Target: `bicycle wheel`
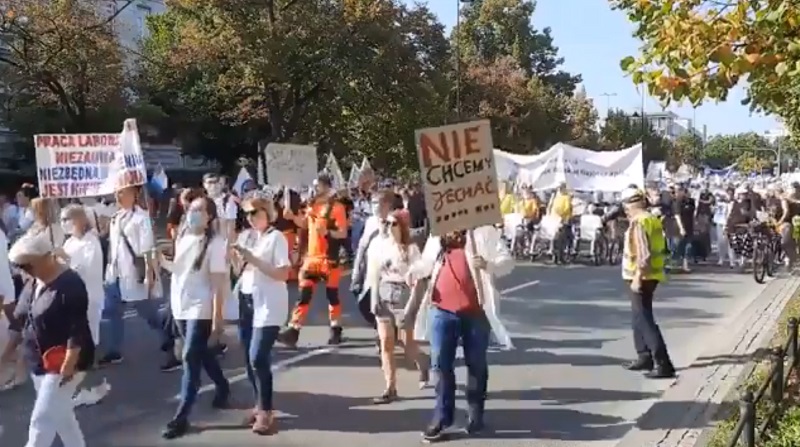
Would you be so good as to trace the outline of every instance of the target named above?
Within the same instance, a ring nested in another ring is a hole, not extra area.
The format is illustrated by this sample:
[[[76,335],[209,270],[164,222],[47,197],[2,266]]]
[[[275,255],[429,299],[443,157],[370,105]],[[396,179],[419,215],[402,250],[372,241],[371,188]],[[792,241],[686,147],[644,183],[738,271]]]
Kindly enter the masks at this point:
[[[608,244],[605,238],[599,237],[595,242],[593,258],[593,262],[595,266],[599,266],[603,264],[606,259],[608,255],[607,253],[608,249]]]
[[[767,257],[764,249],[758,241],[753,250],[752,267],[753,265],[753,276],[755,280],[758,284],[763,284],[766,274],[766,269],[765,260]]]

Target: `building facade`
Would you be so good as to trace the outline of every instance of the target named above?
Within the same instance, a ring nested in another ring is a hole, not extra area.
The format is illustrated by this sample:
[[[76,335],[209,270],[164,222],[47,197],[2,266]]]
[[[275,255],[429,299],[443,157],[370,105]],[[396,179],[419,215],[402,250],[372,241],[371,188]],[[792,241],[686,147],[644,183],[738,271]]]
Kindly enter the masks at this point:
[[[672,112],[667,111],[663,112],[646,112],[645,117],[655,132],[664,137],[673,141],[682,136],[692,134],[702,138],[702,133],[697,131],[695,127],[695,123],[690,119],[683,118]]]

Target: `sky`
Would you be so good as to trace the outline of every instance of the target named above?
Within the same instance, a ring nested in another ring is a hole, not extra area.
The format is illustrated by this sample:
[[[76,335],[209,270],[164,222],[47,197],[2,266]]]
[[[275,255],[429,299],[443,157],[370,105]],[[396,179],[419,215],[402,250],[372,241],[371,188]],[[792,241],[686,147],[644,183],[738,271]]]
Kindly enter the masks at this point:
[[[538,29],[550,27],[561,57],[566,58],[562,69],[574,74],[581,74],[587,95],[592,98],[601,116],[605,115],[608,107],[632,112],[641,109],[642,98],[634,83],[622,71],[619,63],[624,57],[637,54],[640,42],[632,36],[633,26],[621,12],[611,10],[608,0],[538,0],[533,19],[534,27]],[[751,113],[748,107],[739,103],[746,96],[745,89],[740,85],[731,91],[727,101],[723,103],[707,102],[695,109],[691,104],[671,105],[666,109],[685,119],[694,119],[699,132],[706,126],[708,136],[752,131],[762,133],[782,127],[776,118]],[[428,0],[427,5],[449,29],[456,23],[456,0]],[[664,110],[657,99],[645,98],[645,112],[655,113]],[[402,0],[411,5],[415,0]]]

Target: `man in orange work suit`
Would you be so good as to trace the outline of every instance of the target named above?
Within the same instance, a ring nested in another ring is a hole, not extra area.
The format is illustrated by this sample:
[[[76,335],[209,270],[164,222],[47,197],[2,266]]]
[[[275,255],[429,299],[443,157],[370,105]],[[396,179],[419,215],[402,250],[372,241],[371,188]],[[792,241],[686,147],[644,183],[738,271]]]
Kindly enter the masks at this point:
[[[299,338],[300,329],[305,322],[315,288],[320,282],[325,281],[325,291],[329,306],[330,331],[329,344],[336,345],[342,342],[342,329],[340,325],[341,307],[339,296],[339,284],[342,272],[339,262],[340,250],[347,236],[347,217],[345,207],[333,198],[331,177],[321,174],[315,182],[315,196],[309,200],[304,221],[297,219],[307,236],[306,252],[300,270],[298,279],[300,295],[300,299],[293,312],[289,325],[279,336],[279,341],[290,347],[295,347]]]

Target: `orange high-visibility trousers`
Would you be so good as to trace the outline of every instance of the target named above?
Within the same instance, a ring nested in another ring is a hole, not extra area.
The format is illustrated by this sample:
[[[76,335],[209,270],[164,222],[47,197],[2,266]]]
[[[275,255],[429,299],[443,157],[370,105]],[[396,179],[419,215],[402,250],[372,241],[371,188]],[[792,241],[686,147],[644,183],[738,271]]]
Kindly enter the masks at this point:
[[[297,233],[293,230],[287,230],[283,232],[283,234],[287,240],[289,252],[289,259],[291,260],[292,264],[289,274],[288,281],[296,281],[298,277],[300,265],[299,258]]]
[[[293,311],[290,326],[299,329],[306,321],[309,306],[312,300],[315,288],[320,281],[325,281],[325,291],[328,302],[330,326],[339,326],[339,321],[341,317],[341,306],[339,298],[339,284],[342,274],[342,268],[337,263],[333,263],[323,258],[306,258],[300,270],[299,277],[300,300]]]

